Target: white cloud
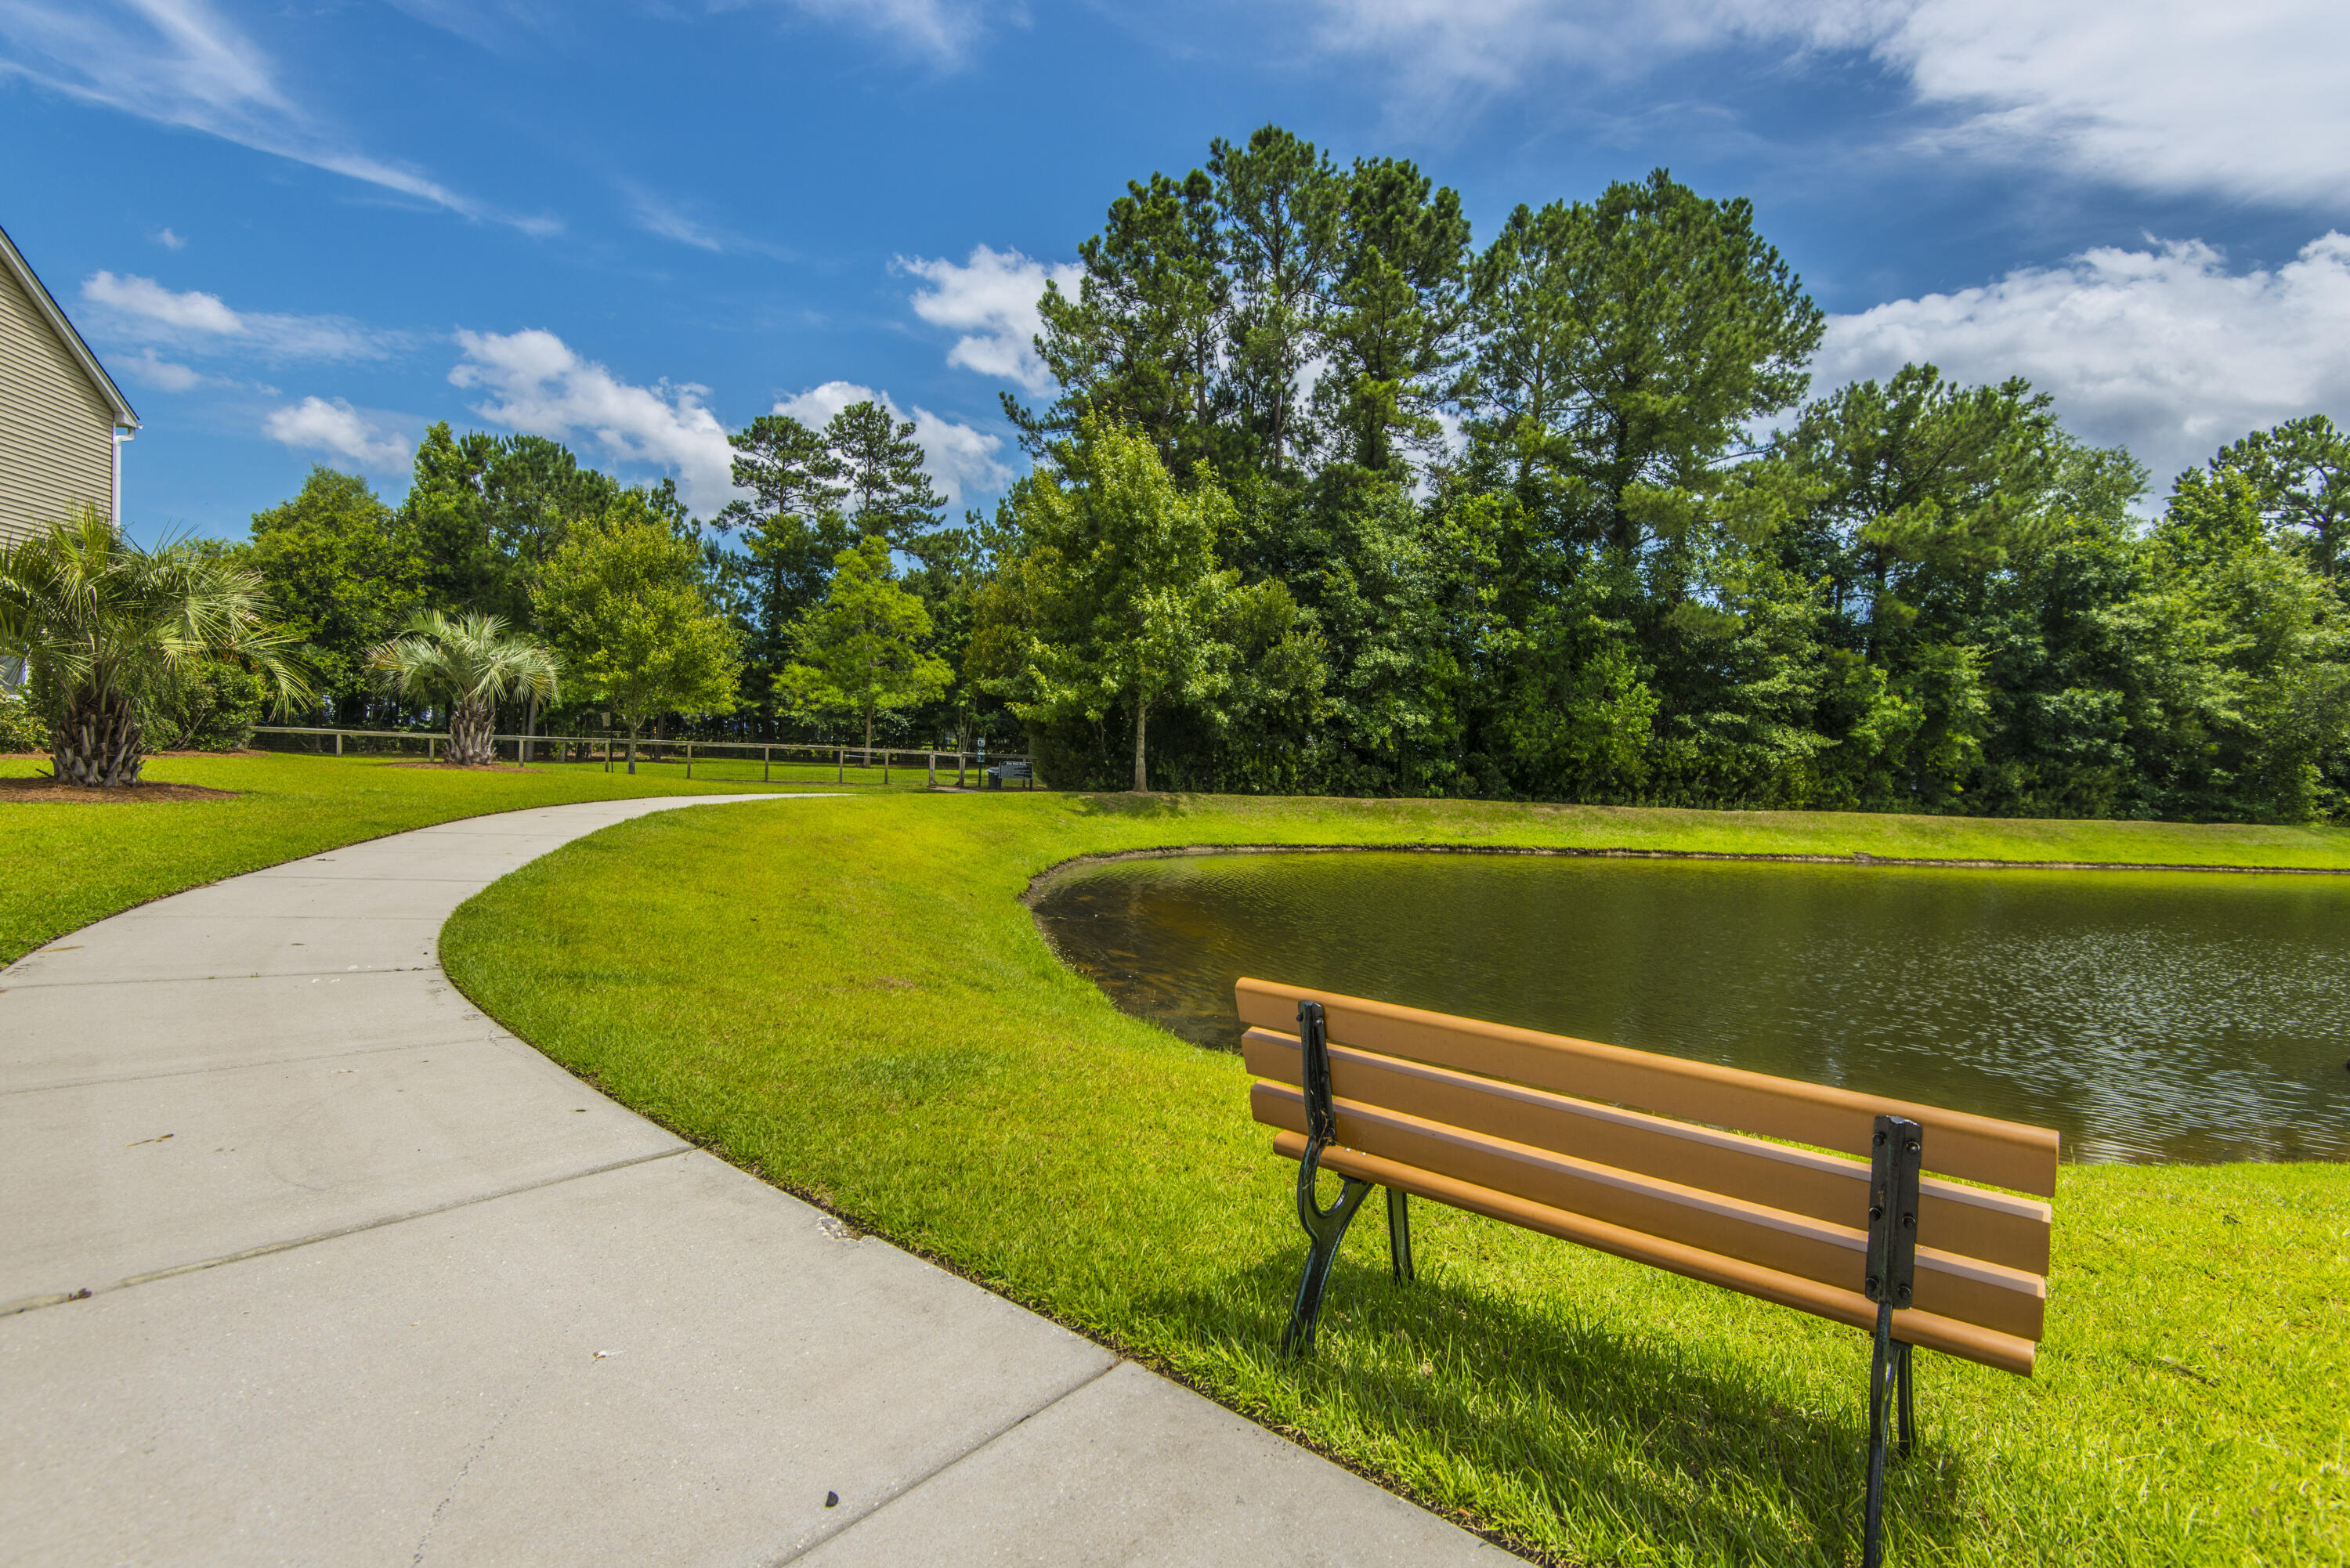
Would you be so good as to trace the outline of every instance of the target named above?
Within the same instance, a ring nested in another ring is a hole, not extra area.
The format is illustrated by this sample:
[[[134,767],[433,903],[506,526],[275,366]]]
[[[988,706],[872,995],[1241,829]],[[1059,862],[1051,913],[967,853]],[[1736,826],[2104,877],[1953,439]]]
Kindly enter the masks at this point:
[[[948,362],[981,374],[1010,379],[1039,397],[1052,389],[1053,379],[1034,348],[1033,340],[1044,328],[1037,306],[1048,280],[1058,284],[1064,293],[1074,294],[1083,270],[1075,264],[1046,265],[1014,251],[997,252],[981,244],[961,265],[947,259],[896,258],[893,265],[929,285],[910,299],[915,313],[926,322],[964,333],[949,351]]]
[[[166,226],[155,234],[152,237],[156,243],[170,250],[176,251],[185,248],[187,242],[185,238],[177,234],[172,228]]]
[[[2196,0],[1320,0],[1319,44],[1327,51],[1381,55],[1425,99],[1529,88],[1563,68],[1617,77],[1642,74],[1698,50],[1728,47],[1866,53],[1905,78],[1918,103],[1949,111],[1954,120],[1915,144],[2051,161],[2079,172],[2158,192],[2209,192],[2339,207],[2350,165],[2350,94],[2342,91],[2340,61],[2350,49],[2350,8],[2334,0],[2273,0],[2238,5]]]
[[[1814,372],[1814,396],[1852,379],[1886,377],[1905,361],[1933,361],[1948,375],[1970,382],[1994,382],[2019,373],[2056,396],[2056,410],[2074,432],[2100,444],[2126,443],[2152,468],[2158,485],[2251,430],[2314,411],[2350,416],[2350,235],[2333,231],[2307,244],[2293,260],[2277,268],[2230,272],[2220,252],[2197,241],[2160,244],[2148,250],[2096,249],[2053,267],[2019,270],[1987,286],[1893,302],[1830,320]]]
[[[120,276],[103,269],[86,280],[81,289],[83,299],[150,325],[202,334],[235,335],[244,332],[243,320],[216,296],[198,291],[174,292],[149,278],[134,275]]]
[[[151,347],[143,349],[137,358],[122,362],[120,368],[134,379],[168,392],[181,393],[208,383],[212,379],[186,365],[159,358]]]
[[[911,411],[916,438],[925,449],[925,468],[952,506],[961,505],[968,493],[999,492],[1011,483],[1014,473],[999,456],[1003,438],[939,416],[917,405]],[[818,430],[843,409],[860,401],[879,402],[896,421],[907,418],[886,392],[837,379],[777,402],[773,410]]]
[[[549,219],[503,214],[445,187],[412,167],[388,162],[359,151],[280,90],[268,55],[201,0],[0,0],[0,77],[18,76],[70,98],[169,125],[188,128],[431,202],[466,216],[506,222],[535,234],[559,227]]]
[[[330,401],[313,396],[271,411],[262,422],[263,433],[291,447],[329,452],[377,473],[405,472],[411,462],[411,444],[403,434],[339,398]]]
[[[649,387],[623,382],[599,363],[583,359],[553,333],[533,329],[501,335],[460,331],[456,337],[465,358],[448,375],[453,386],[483,389],[492,395],[473,410],[487,420],[522,432],[567,441],[592,438],[613,461],[655,464],[677,477],[683,500],[696,513],[708,516],[733,496],[727,431],[706,405],[707,388],[663,380]]]
[[[880,34],[911,52],[925,55],[945,67],[960,64],[983,28],[983,6],[975,0],[788,0],[794,8],[821,21],[853,23]]]
[[[108,335],[142,343],[164,343],[202,353],[245,355],[276,362],[301,359],[344,360],[383,358],[406,343],[403,335],[379,331],[341,317],[237,311],[214,295],[200,291],[176,292],[151,278],[100,270],[83,282],[81,298],[95,308],[94,321]]]

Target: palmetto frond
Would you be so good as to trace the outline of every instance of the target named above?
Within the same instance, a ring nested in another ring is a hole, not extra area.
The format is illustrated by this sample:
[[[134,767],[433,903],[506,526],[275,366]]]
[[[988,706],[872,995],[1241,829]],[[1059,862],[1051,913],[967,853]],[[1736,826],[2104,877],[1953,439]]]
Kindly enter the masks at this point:
[[[493,719],[496,704],[511,697],[531,697],[551,702],[557,693],[558,664],[554,653],[525,636],[510,633],[502,618],[477,612],[453,617],[430,610],[411,619],[400,634],[376,649],[369,667],[400,696],[447,703],[449,711],[450,761],[462,765],[481,765],[494,761]]]
[[[275,690],[280,711],[310,699],[310,679],[295,655],[295,641],[274,625],[261,578],[247,567],[182,539],[149,550],[121,536],[96,511],[85,508],[78,516],[0,551],[0,658],[25,659],[38,682],[55,693],[71,728],[95,723],[111,737],[104,767],[76,753],[76,742],[62,733],[57,746],[59,769],[83,782],[126,783],[137,774],[137,703],[173,698],[206,658],[237,658],[261,672]]]
[[[452,705],[494,705],[511,697],[531,696],[547,703],[557,694],[559,666],[554,653],[525,636],[510,633],[503,618],[476,612],[452,617],[436,610],[415,616],[396,637],[376,649],[369,665],[399,695],[444,701]]]

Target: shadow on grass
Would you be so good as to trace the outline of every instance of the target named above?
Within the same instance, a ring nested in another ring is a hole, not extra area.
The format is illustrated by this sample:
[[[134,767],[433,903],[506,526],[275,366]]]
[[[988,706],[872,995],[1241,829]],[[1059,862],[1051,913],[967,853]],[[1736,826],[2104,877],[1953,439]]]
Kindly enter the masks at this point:
[[[1523,1530],[1492,1504],[1513,1496],[1557,1522],[1551,1538],[1590,1538],[1589,1521],[1606,1521],[1618,1539],[1642,1542],[1659,1558],[1838,1564],[1857,1561],[1866,1468],[1866,1341],[1855,1334],[1848,1401],[1826,1413],[1796,1407],[1765,1391],[1773,1377],[1667,1341],[1644,1339],[1567,1308],[1554,1317],[1446,1280],[1440,1262],[1411,1284],[1394,1283],[1383,1259],[1336,1262],[1311,1357],[1284,1364],[1277,1350],[1305,1250],[1302,1243],[1193,1289],[1136,1303],[1144,1317],[1164,1314],[1207,1326],[1269,1381],[1293,1389],[1304,1435],[1316,1439],[1317,1415],[1360,1424],[1374,1440],[1345,1439],[1348,1452],[1421,1450],[1456,1488],[1469,1471],[1476,1480],[1444,1501],[1467,1503],[1515,1534]],[[1929,1438],[1889,1475],[1888,1527],[1944,1542],[1967,1533],[1967,1457]]]

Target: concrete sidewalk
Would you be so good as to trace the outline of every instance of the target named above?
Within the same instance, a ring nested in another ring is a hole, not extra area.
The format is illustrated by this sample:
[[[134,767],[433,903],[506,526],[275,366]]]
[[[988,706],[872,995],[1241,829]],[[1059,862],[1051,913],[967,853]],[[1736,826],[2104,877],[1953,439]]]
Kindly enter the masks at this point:
[[[584,833],[702,797],[569,805],[473,819],[355,846],[164,899],[77,931],[0,972],[0,1539],[9,1563],[1506,1563],[1506,1554],[1076,1335],[753,1180],[606,1099],[493,1023],[452,989],[435,961],[439,927],[460,902],[506,871]]]

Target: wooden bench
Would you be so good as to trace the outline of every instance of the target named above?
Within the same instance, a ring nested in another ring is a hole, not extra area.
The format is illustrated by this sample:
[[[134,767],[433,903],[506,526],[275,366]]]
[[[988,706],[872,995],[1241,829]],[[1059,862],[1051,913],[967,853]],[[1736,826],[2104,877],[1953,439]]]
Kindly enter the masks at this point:
[[[1386,1188],[1391,1268],[1399,1282],[1413,1277],[1408,1199],[1413,1194],[1874,1332],[1864,1563],[1877,1563],[1889,1414],[1898,1402],[1900,1455],[1915,1442],[1909,1351],[1923,1346],[2028,1376],[2043,1334],[2058,1138],[2054,1130],[1358,998],[1243,978],[1236,988],[1255,1120],[1276,1128],[1275,1154],[1299,1162],[1295,1202],[1311,1244],[1283,1344],[1285,1355],[1309,1352],[1331,1262],[1356,1210],[1374,1186]],[[1315,1187],[1321,1168],[1344,1179],[1338,1199],[1325,1209]]]

